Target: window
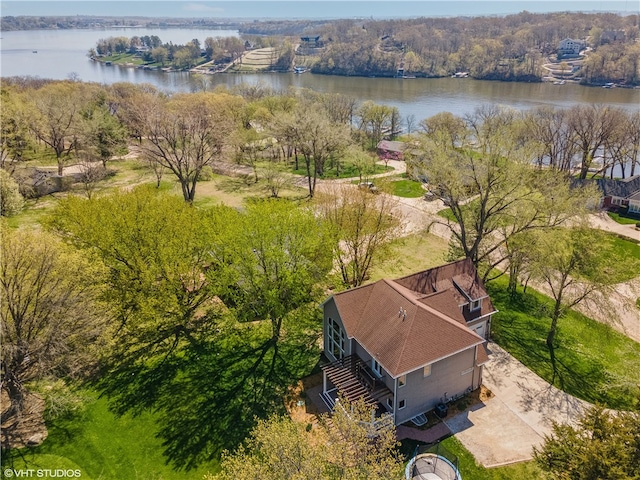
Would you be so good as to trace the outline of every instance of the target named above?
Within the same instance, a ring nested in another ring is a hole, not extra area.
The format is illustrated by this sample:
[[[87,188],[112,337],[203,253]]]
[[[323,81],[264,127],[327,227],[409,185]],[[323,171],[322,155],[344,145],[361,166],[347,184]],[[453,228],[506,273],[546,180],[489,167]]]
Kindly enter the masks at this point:
[[[405,408],[406,406],[406,400],[402,399],[404,400],[400,400],[398,404],[398,409],[400,410]]]
[[[374,359],[372,359],[372,369],[375,374],[379,377],[383,376],[382,375],[382,368],[380,364]]]
[[[403,375],[398,378],[398,387],[402,387],[406,385],[406,375]]]
[[[473,311],[480,309],[482,300],[473,300],[470,305],[470,310]]]
[[[387,404],[389,408],[393,409],[393,398],[389,397],[387,399]]]
[[[344,332],[338,323],[329,317],[328,322],[328,347],[329,351],[335,359],[339,359],[344,357],[345,351],[346,336]]]
[[[423,376],[426,377],[430,376],[431,374],[431,365],[428,365],[424,367],[423,372]]]
[[[622,201],[623,199],[619,197],[612,197],[611,200],[611,204],[614,205],[622,205]]]

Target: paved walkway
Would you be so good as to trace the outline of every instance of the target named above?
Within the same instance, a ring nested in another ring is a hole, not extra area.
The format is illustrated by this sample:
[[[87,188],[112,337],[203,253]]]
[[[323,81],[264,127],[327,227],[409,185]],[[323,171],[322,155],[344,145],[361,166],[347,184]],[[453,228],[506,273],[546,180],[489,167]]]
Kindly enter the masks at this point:
[[[452,432],[444,422],[441,422],[430,428],[422,430],[403,425],[397,426],[396,431],[397,440],[400,441],[404,439],[411,439],[423,442],[429,444],[434,443],[452,434]]]
[[[483,384],[494,393],[495,397],[447,421],[449,428],[483,466],[492,467],[532,459],[532,447],[541,444],[544,436],[551,433],[552,422],[574,423],[589,404],[555,388],[536,375],[495,343],[489,343],[490,359],[484,369]]]

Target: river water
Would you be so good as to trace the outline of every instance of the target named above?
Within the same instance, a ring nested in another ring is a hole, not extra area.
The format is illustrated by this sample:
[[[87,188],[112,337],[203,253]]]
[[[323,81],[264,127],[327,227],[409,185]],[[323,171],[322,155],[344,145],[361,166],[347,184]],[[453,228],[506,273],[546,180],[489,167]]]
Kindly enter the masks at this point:
[[[640,110],[640,89],[602,88],[566,84],[561,86],[544,83],[525,83],[482,81],[467,79],[406,79],[347,77],[285,73],[266,73],[262,74],[219,74],[207,76],[210,87],[221,85],[232,87],[241,83],[262,84],[278,91],[297,86],[320,92],[342,93],[362,101],[369,100],[398,107],[402,116],[413,115],[420,120],[442,111],[449,111],[457,115],[463,115],[484,104],[500,104],[522,110],[542,105],[551,105],[564,108],[577,104],[606,104],[632,110]],[[0,43],[0,75],[4,77],[28,75],[56,79],[69,78],[72,74],[82,80],[107,84],[124,81],[136,83],[149,83],[168,91],[193,91],[200,87],[192,75],[183,72],[167,73],[106,65],[91,61],[86,55],[99,39],[112,36],[157,35],[162,41],[183,44],[196,37],[202,44],[207,36],[238,36],[238,31],[224,30],[124,28],[120,29],[19,31],[2,32]]]

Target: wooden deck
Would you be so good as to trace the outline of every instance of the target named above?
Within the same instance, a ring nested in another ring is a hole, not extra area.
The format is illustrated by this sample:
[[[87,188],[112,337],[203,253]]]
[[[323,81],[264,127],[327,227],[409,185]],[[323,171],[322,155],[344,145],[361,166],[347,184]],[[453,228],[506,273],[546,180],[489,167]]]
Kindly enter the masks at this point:
[[[345,399],[352,402],[362,399],[369,405],[375,405],[385,398],[393,395],[392,391],[388,388],[380,378],[376,377],[367,364],[356,355],[351,355],[338,360],[322,367],[322,369],[328,379]]]

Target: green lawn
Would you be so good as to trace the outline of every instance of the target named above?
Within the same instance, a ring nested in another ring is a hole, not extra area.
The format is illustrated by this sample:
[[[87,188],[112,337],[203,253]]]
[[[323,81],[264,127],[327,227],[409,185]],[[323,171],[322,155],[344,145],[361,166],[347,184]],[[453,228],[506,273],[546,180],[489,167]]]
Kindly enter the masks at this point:
[[[143,414],[135,418],[128,415],[118,417],[108,411],[106,399],[97,399],[86,408],[82,416],[69,419],[57,419],[49,424],[49,436],[40,447],[10,452],[2,457],[2,471],[7,468],[20,469],[81,469],[83,480],[124,480],[128,479],[151,480],[200,480],[207,471],[217,471],[218,463],[211,463],[191,471],[177,471],[166,464],[166,458],[162,455],[163,448],[160,440],[154,436],[156,428],[153,414]]]
[[[406,198],[417,198],[422,197],[425,193],[421,183],[413,180],[405,179],[398,180],[392,180],[384,185],[384,190],[393,195]]]
[[[401,238],[392,242],[391,246],[393,254],[384,262],[376,264],[372,267],[369,281],[376,281],[383,278],[399,278],[403,276],[440,265],[446,262],[445,258],[448,252],[448,242],[432,234],[424,233]]]
[[[599,252],[607,260],[606,264],[608,264],[612,275],[611,283],[619,283],[627,281],[638,276],[638,272],[640,272],[640,244],[624,237],[609,232],[606,236],[609,242],[599,246]]]
[[[633,218],[629,216],[621,215],[618,213],[611,212],[607,212],[608,216],[618,223],[621,224],[632,224],[634,225],[640,222],[640,218]]]
[[[553,385],[572,395],[593,403],[597,402],[614,409],[632,409],[638,396],[637,386],[640,382],[640,344],[619,333],[608,326],[572,311],[559,321],[556,342],[557,375]],[[489,294],[499,312],[492,317],[492,337],[496,342],[538,375],[550,383],[553,378],[553,370],[546,344],[546,336],[551,322],[547,313],[551,305],[551,299],[530,289],[525,293],[519,292],[512,300],[507,291],[507,278],[502,277],[488,284]]]
[[[478,464],[472,454],[454,437],[452,436],[440,442],[440,445],[458,458],[458,467],[460,474],[464,480],[514,480],[519,479],[542,480],[546,478],[543,471],[532,461],[488,469]],[[411,458],[417,445],[422,445],[421,443],[410,440],[403,440],[401,443],[401,452],[407,461]]]

